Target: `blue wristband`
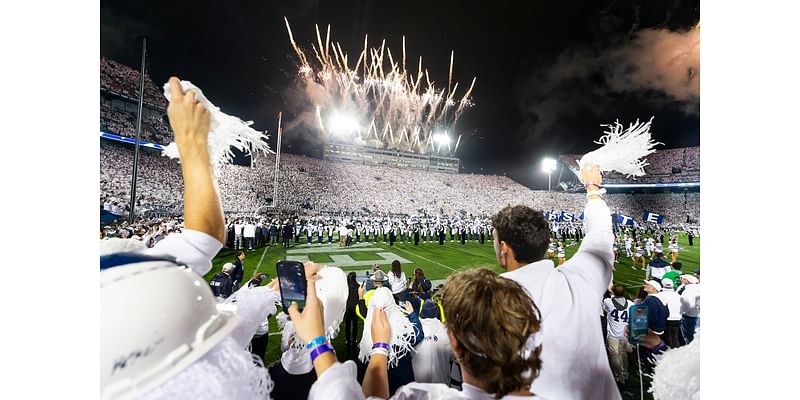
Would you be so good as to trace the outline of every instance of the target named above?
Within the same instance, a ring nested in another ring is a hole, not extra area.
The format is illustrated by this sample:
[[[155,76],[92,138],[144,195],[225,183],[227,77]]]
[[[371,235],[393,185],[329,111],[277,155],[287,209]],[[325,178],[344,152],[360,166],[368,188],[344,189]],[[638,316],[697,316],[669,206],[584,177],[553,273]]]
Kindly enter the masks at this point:
[[[382,348],[388,351],[389,349],[390,351],[390,346],[388,343],[378,342],[373,344],[372,349],[381,348]]]
[[[316,358],[325,353],[329,351],[333,352],[334,351],[333,347],[329,344],[326,343],[317,347],[313,350],[311,351],[310,355],[312,363],[313,363]]]
[[[306,346],[307,349],[311,349],[319,346],[326,343],[327,341],[326,337],[324,336],[318,336],[309,341]]]

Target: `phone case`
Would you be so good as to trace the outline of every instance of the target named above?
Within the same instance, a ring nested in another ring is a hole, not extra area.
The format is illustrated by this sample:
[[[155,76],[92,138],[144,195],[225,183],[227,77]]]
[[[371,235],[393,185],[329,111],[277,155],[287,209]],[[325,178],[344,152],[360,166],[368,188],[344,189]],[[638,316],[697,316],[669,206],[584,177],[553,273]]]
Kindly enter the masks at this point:
[[[646,305],[642,304],[637,304],[629,307],[629,342],[635,345],[640,343],[640,338],[647,335],[648,331],[648,310]]]

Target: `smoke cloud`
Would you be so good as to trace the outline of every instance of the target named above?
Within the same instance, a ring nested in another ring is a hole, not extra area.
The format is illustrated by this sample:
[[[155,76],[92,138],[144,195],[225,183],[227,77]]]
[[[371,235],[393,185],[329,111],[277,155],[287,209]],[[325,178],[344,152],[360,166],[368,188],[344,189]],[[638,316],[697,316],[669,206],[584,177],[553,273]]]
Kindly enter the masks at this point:
[[[562,52],[551,65],[524,79],[517,92],[518,104],[525,120],[523,131],[526,140],[533,141],[545,137],[545,133],[561,121],[582,111],[587,111],[611,121],[619,116],[614,111],[622,99],[631,99],[656,105],[671,103],[688,115],[698,115],[700,102],[700,30],[698,25],[689,30],[681,32],[662,29],[646,29],[638,31],[632,38],[601,48],[569,48]]]

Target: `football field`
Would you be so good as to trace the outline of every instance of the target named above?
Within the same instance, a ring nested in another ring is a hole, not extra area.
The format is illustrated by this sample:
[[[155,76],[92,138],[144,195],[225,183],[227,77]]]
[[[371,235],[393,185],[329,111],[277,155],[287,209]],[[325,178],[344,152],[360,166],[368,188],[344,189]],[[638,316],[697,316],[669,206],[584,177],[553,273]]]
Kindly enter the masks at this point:
[[[504,272],[496,260],[492,243],[487,239],[483,245],[476,241],[468,241],[463,245],[458,241],[450,242],[449,237],[441,247],[437,242],[421,242],[416,246],[411,242],[397,242],[391,247],[388,242],[361,242],[345,248],[339,247],[338,242],[317,244],[306,244],[306,237],[301,235],[301,242],[285,250],[280,245],[262,247],[246,252],[244,280],[248,281],[255,272],[268,273],[271,279],[276,277],[276,263],[281,260],[311,261],[363,274],[375,263],[380,264],[385,273],[389,271],[392,260],[399,260],[407,277],[412,278],[415,268],[422,268],[427,278],[432,281],[434,287],[443,282],[454,272],[471,268],[484,267],[499,273]],[[634,299],[646,275],[640,265],[633,269],[631,259],[626,257],[624,247],[620,255],[619,262],[615,264],[614,281],[625,286],[628,298]],[[679,238],[681,249],[679,259],[683,264],[683,272],[690,272],[700,268],[700,238],[693,238],[694,246],[688,246],[687,237],[683,233]],[[278,360],[280,355],[280,334],[273,315],[270,322],[270,337],[265,364],[270,364]],[[623,398],[639,398],[639,386],[635,352],[629,354],[630,381],[623,392]],[[225,263],[233,261],[237,251],[223,248],[213,262],[213,269],[204,277],[209,282]],[[342,325],[340,334],[332,341],[339,359],[343,361],[349,358],[345,351],[345,340]],[[566,248],[567,260],[577,251],[579,245],[575,244]],[[600,326],[600,306],[598,302],[598,326]],[[665,254],[666,261],[671,261],[670,256]]]

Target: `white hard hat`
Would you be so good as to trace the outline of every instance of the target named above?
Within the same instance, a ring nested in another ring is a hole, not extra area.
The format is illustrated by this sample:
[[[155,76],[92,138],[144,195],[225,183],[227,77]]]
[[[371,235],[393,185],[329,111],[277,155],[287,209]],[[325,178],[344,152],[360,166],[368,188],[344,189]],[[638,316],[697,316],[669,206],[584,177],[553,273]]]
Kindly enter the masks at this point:
[[[164,382],[200,358],[231,332],[239,320],[235,305],[217,304],[208,285],[199,275],[181,265],[174,258],[144,255],[130,252],[101,257],[101,330],[100,361],[101,395],[103,399],[136,398]]]

